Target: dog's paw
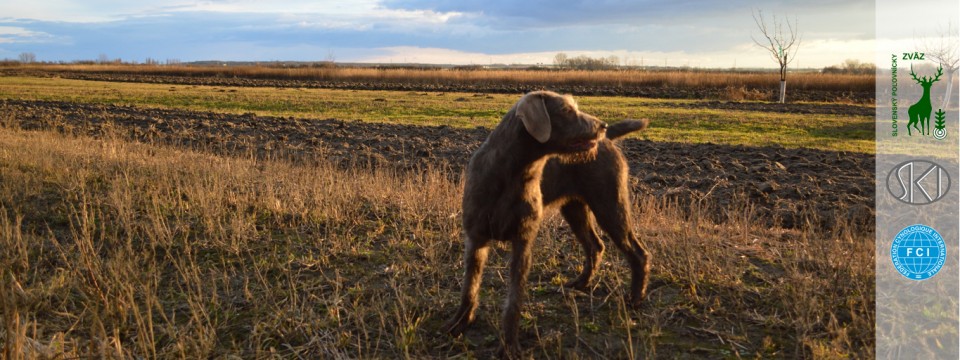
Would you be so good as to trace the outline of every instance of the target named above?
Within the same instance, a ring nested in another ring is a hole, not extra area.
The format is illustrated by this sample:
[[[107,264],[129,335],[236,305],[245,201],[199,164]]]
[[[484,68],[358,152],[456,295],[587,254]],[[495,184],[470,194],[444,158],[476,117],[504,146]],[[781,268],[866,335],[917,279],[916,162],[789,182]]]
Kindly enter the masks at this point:
[[[523,359],[523,354],[521,350],[518,342],[511,344],[502,346],[498,352],[498,359],[511,360]]]
[[[462,314],[458,314],[455,318],[450,320],[444,327],[446,333],[453,337],[459,337],[474,322],[474,316],[470,315]]]
[[[642,307],[645,303],[646,295],[645,291],[638,294],[634,294],[636,295],[630,296],[627,300],[627,304],[633,309],[638,309]]]
[[[581,291],[586,292],[589,288],[589,280],[580,277],[576,278],[563,284],[564,287],[567,288]]]

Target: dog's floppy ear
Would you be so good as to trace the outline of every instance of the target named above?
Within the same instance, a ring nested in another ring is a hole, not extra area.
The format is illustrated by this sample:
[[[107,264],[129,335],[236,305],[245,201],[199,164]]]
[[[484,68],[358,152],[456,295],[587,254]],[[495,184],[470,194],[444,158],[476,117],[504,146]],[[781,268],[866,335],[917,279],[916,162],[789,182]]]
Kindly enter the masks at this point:
[[[551,134],[551,121],[544,102],[543,94],[533,93],[524,96],[516,105],[516,114],[521,120],[527,132],[535,138],[538,142],[543,143],[547,142],[550,138]]]

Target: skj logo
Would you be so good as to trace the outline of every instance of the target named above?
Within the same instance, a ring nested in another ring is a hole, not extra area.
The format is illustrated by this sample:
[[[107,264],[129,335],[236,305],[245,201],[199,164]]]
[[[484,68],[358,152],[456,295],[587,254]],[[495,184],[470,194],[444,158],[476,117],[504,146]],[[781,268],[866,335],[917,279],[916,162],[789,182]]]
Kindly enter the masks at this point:
[[[944,197],[951,188],[951,179],[948,170],[936,163],[924,160],[909,160],[893,167],[888,174],[886,184],[887,189],[892,196],[902,202],[914,205],[926,205],[937,201]]]
[[[943,68],[941,63],[933,76],[919,76],[914,69],[914,65],[910,63],[910,77],[922,90],[922,94],[916,102],[909,106],[907,113],[909,118],[907,126],[908,136],[918,135],[925,136],[932,136],[939,141],[947,137],[946,124],[946,114],[942,108],[935,111],[931,99],[931,89],[940,79],[943,74]],[[898,59],[907,62],[922,61],[926,59],[925,54],[920,52],[904,52],[900,58],[895,53],[891,59],[891,76],[892,136],[896,137],[899,133],[899,108],[898,90],[903,90],[898,88]],[[936,120],[932,125],[931,120]]]
[[[891,257],[894,266],[899,273],[911,280],[923,280],[931,278],[941,270],[946,260],[946,247],[942,237],[937,231],[927,225],[917,224],[906,227],[897,234],[891,246]]]

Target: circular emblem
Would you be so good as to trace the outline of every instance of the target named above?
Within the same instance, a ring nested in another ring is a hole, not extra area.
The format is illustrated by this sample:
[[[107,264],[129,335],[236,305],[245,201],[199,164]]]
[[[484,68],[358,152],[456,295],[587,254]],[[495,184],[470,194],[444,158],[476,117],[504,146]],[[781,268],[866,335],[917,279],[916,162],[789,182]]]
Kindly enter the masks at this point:
[[[947,169],[936,163],[925,160],[916,159],[906,161],[896,165],[889,171],[886,181],[886,186],[889,193],[899,201],[913,205],[926,205],[940,200],[951,190],[951,179]]]
[[[946,259],[946,247],[942,237],[937,231],[927,225],[917,224],[906,227],[897,234],[891,246],[891,256],[894,267],[906,278],[919,281],[933,277],[942,269]]]
[[[945,129],[941,128],[938,128],[934,129],[933,134],[934,138],[938,140],[943,140],[946,136],[947,134]]]

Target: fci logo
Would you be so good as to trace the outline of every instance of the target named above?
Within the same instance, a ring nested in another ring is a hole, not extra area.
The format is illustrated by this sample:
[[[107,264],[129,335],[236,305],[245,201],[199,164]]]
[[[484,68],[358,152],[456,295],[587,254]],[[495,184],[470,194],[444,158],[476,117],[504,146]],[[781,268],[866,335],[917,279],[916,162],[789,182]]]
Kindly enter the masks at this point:
[[[888,174],[886,185],[889,193],[902,202],[914,205],[923,205],[935,202],[944,197],[951,188],[951,179],[947,169],[933,162],[924,160],[909,160],[895,166]]]

